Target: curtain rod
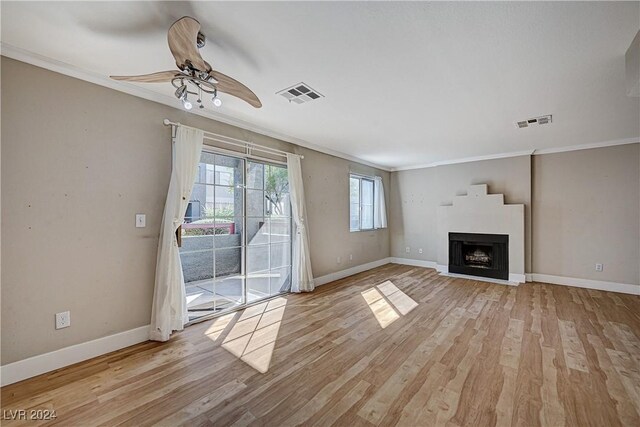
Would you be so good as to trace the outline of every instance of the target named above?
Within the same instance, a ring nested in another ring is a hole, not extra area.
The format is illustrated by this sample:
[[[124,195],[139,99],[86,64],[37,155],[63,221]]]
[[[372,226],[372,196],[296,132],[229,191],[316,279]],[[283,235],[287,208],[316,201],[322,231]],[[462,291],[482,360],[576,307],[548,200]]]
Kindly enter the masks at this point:
[[[227,144],[245,148],[245,149],[259,151],[269,154],[274,155],[286,156],[288,154],[293,154],[303,159],[305,156],[294,153],[291,153],[281,150],[276,149],[250,142],[202,130],[205,135],[205,139],[209,139]],[[180,126],[193,129],[198,129],[177,122],[173,122],[168,119],[164,119],[163,122],[165,126],[173,126],[177,127]]]

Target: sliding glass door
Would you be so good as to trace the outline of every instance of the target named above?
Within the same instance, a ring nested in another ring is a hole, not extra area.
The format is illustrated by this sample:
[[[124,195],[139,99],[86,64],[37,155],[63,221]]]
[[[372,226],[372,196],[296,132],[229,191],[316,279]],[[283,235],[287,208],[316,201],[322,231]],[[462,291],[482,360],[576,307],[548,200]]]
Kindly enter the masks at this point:
[[[247,274],[247,297],[249,302],[288,291],[290,287],[291,265],[291,215],[287,171],[285,167],[275,165],[249,161],[248,168],[246,195],[247,217],[247,256],[246,260]]]
[[[203,151],[197,176],[181,230],[181,244],[180,251],[187,296],[187,304],[191,320],[242,306],[248,303],[288,291],[291,273],[291,221],[287,174],[286,167]]]

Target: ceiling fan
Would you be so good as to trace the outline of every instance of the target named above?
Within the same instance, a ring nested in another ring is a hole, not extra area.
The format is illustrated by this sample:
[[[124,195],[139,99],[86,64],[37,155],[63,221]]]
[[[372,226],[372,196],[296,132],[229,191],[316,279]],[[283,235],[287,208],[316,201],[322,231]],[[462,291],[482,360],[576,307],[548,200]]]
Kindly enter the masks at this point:
[[[189,17],[183,17],[172,24],[168,32],[168,40],[169,48],[175,59],[178,70],[163,71],[144,75],[132,76],[109,76],[114,80],[149,83],[171,82],[176,89],[175,96],[182,102],[185,109],[190,110],[193,106],[187,96],[192,95],[197,96],[196,102],[199,104],[199,108],[204,108],[202,101],[203,94],[213,95],[212,101],[215,106],[220,107],[222,102],[218,96],[219,91],[240,98],[256,108],[260,108],[262,104],[256,95],[243,84],[220,72],[212,69],[211,65],[202,58],[198,50],[205,45],[205,35],[200,32],[201,25],[196,19]]]

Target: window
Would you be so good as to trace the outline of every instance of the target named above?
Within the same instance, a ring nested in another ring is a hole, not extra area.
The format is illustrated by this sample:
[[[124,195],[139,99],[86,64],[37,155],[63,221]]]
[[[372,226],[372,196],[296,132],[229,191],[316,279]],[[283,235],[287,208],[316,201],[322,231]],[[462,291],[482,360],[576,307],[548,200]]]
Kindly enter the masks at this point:
[[[374,179],[351,174],[350,177],[350,231],[370,230],[374,229]]]

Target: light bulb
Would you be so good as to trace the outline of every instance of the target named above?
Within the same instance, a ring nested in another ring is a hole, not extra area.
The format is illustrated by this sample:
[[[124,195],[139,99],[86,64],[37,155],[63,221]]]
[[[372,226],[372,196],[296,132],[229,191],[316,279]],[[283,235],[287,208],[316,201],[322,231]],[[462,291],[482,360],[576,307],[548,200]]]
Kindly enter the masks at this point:
[[[219,107],[222,105],[222,102],[220,98],[216,97],[214,97],[212,101],[213,101],[214,106]]]
[[[183,105],[186,110],[188,110],[192,109],[192,103],[185,98],[183,101]]]

